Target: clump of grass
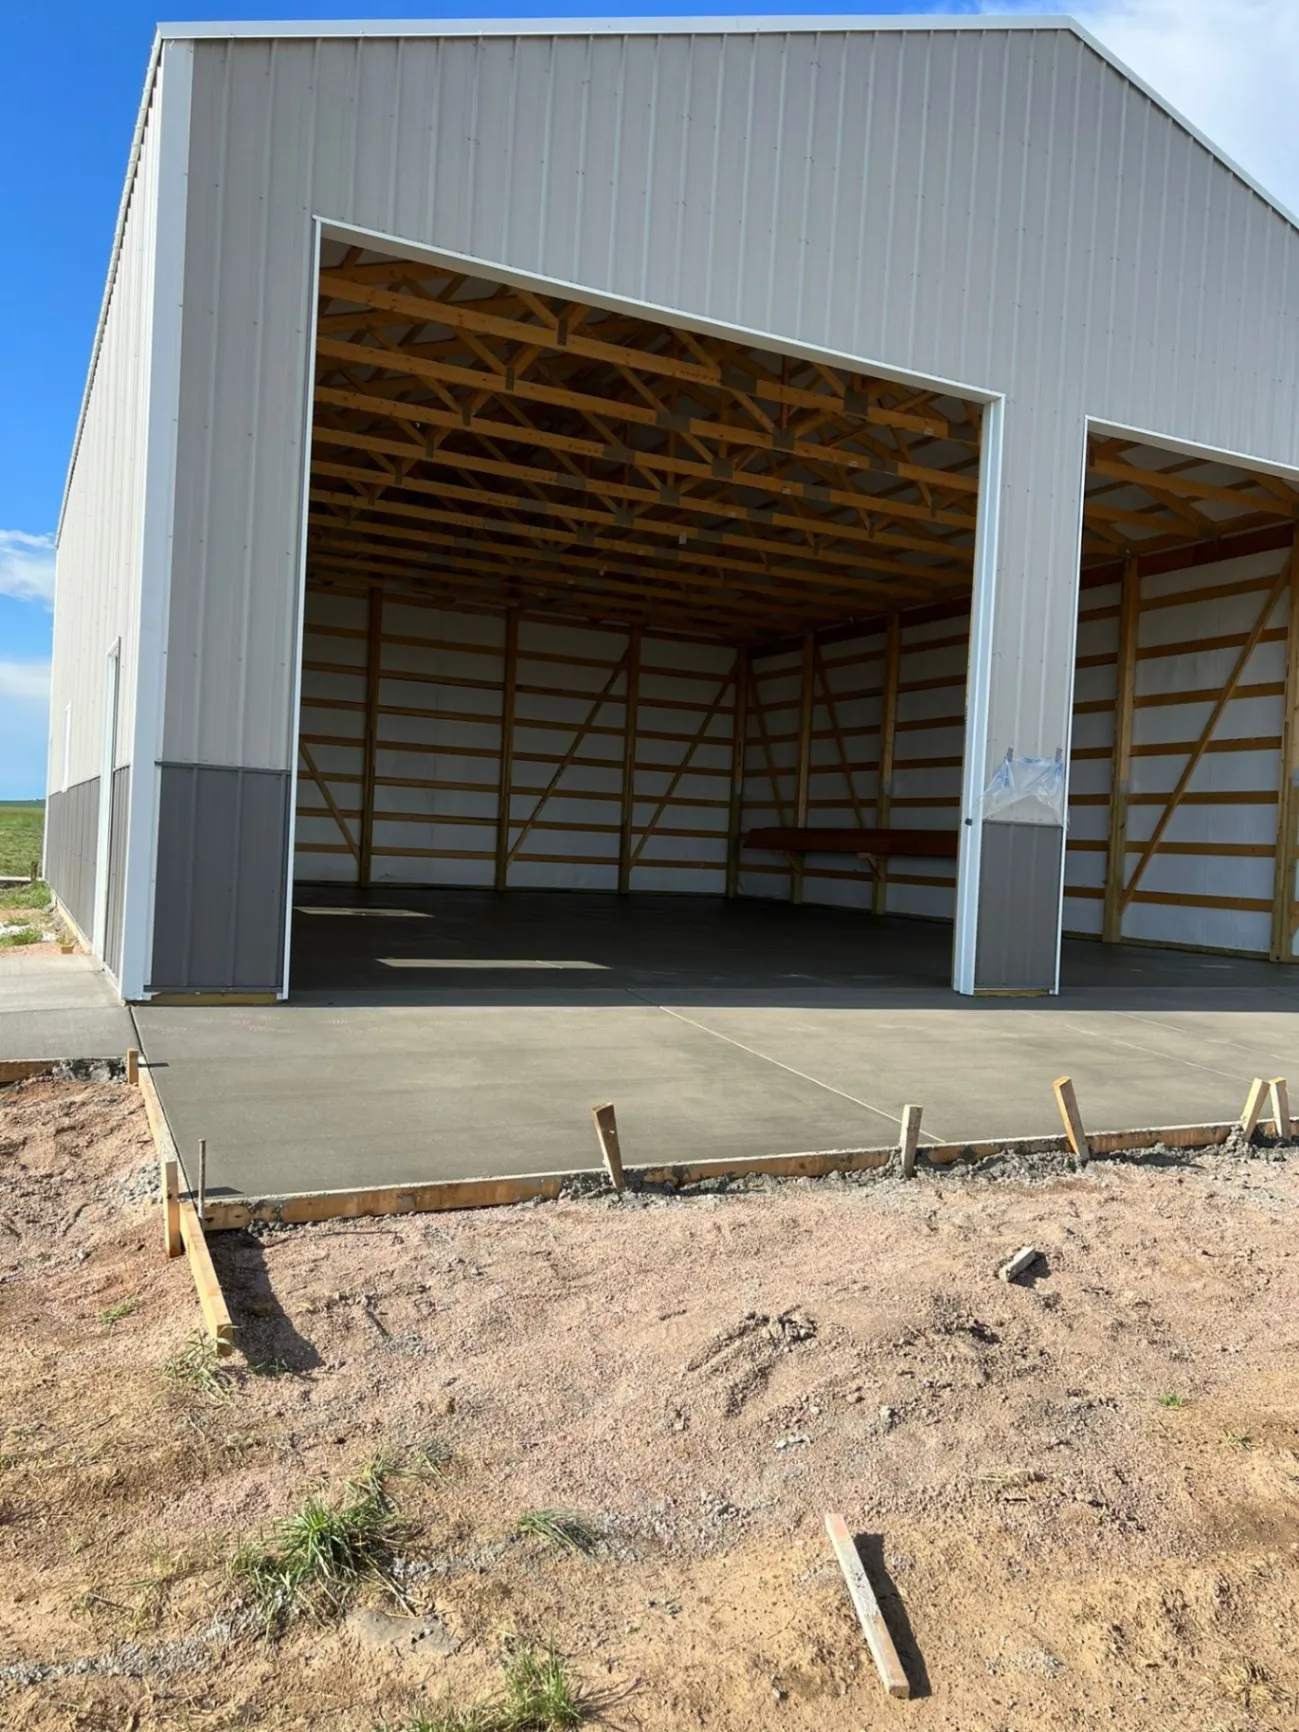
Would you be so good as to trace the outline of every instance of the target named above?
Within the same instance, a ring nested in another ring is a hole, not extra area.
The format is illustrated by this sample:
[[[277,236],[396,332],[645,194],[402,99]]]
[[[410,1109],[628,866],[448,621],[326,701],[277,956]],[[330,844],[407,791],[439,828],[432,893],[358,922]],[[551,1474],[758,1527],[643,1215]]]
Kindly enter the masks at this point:
[[[573,1679],[552,1641],[543,1652],[526,1643],[513,1648],[502,1661],[503,1689],[497,1696],[464,1706],[457,1706],[448,1698],[434,1710],[419,1709],[399,1732],[565,1732],[580,1725],[588,1717],[589,1706],[578,1683]],[[398,1728],[380,1727],[378,1732],[398,1732]]]
[[[1262,1666],[1252,1659],[1239,1658],[1223,1668],[1216,1680],[1219,1693],[1247,1709],[1259,1709],[1286,1701],[1286,1692],[1275,1684]]]
[[[106,1332],[111,1331],[116,1323],[134,1314],[139,1305],[138,1295],[131,1295],[99,1311],[98,1320],[100,1327]]]
[[[392,1464],[391,1472],[423,1482],[440,1482],[444,1480],[453,1457],[453,1452],[449,1446],[435,1440],[410,1451],[402,1462]]]
[[[201,1331],[195,1331],[187,1338],[178,1351],[167,1359],[162,1366],[163,1376],[173,1384],[186,1387],[213,1401],[225,1400],[230,1391],[233,1380],[231,1374],[221,1365],[216,1342],[212,1337]]]
[[[1241,1450],[1248,1450],[1253,1448],[1254,1442],[1252,1435],[1246,1432],[1235,1432],[1228,1430],[1223,1433],[1223,1440],[1226,1444]]]
[[[1179,1411],[1185,1408],[1188,1404],[1186,1398],[1179,1393],[1170,1391],[1162,1394],[1157,1398],[1160,1407],[1168,1410]]]
[[[521,1536],[538,1538],[544,1542],[574,1554],[592,1556],[601,1537],[594,1526],[575,1513],[549,1509],[531,1509],[524,1512],[518,1520],[516,1531]]]
[[[321,1493],[312,1494],[293,1515],[276,1524],[266,1539],[245,1542],[233,1561],[233,1574],[245,1585],[269,1632],[299,1613],[324,1618],[341,1615],[362,1583],[370,1579],[388,1582],[387,1567],[401,1523],[384,1485],[382,1463],[372,1463],[348,1484],[342,1501],[334,1502]]]
[[[26,884],[0,890],[0,905],[10,908],[31,908],[41,911],[47,911],[52,903],[52,894],[48,885],[44,881],[36,880]]]
[[[276,1378],[289,1374],[290,1368],[287,1362],[280,1356],[275,1356],[267,1360],[249,1363],[247,1368],[251,1376],[269,1378]]]
[[[0,934],[0,948],[16,948],[40,942],[42,938],[41,930],[34,926],[22,926]]]

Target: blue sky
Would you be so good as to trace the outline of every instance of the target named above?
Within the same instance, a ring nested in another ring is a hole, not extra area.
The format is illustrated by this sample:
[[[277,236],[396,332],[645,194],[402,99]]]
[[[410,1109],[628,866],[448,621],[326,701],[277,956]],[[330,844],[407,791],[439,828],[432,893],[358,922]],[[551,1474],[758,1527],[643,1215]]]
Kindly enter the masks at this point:
[[[9,268],[0,275],[0,586],[0,800],[41,795],[45,786],[47,676],[52,623],[53,534],[102,290],[126,160],[157,13],[133,0],[67,0],[52,14],[29,2],[5,14],[6,94],[0,109],[0,230],[9,238]],[[1297,0],[1032,0],[949,0],[860,0],[856,6],[818,5],[801,9],[818,14],[1072,12],[1292,208],[1299,207],[1299,9]],[[403,8],[392,1],[261,5],[168,10],[168,18],[337,18],[419,16],[609,16],[612,7],[574,4]],[[644,4],[625,15],[717,14],[706,2],[692,7]],[[743,6],[743,12],[793,14],[797,6]]]

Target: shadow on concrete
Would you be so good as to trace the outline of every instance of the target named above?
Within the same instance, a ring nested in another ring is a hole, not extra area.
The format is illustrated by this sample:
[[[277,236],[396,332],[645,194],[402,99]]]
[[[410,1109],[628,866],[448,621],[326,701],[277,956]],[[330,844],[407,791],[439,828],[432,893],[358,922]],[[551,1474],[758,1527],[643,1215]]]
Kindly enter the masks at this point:
[[[214,1265],[235,1326],[237,1344],[251,1367],[273,1367],[288,1373],[304,1373],[318,1368],[323,1361],[314,1346],[296,1330],[275,1295],[267,1262],[267,1242],[244,1230],[213,1234],[208,1241]]]
[[[866,1571],[884,1619],[911,1687],[912,1700],[932,1695],[930,1677],[903,1601],[886,1565],[883,1536],[878,1534],[859,1534],[854,1536],[854,1543]]]

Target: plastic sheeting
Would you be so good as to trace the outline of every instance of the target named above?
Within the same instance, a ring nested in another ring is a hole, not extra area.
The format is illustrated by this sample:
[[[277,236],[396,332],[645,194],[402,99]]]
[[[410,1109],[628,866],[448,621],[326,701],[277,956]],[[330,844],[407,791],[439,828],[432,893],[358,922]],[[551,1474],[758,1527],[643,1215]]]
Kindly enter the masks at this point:
[[[983,793],[982,812],[983,819],[1025,824],[1066,826],[1065,777],[1062,751],[1058,750],[1053,758],[1019,757],[1008,751]]]

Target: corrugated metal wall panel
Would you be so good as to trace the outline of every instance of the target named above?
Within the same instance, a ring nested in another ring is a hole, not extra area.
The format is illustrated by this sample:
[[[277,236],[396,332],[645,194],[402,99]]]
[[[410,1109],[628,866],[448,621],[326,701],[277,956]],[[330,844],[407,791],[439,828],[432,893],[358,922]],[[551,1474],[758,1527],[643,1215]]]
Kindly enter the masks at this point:
[[[1299,235],[1145,95],[1066,29],[947,31],[528,38],[200,42],[196,53],[180,481],[166,747],[177,758],[286,767],[289,758],[298,504],[312,213],[718,321],[1009,394],[994,681],[987,754],[1052,752],[1066,741],[1081,445],[1085,414],[1288,464],[1299,454],[1299,317],[1289,292]],[[229,675],[236,666],[242,705],[230,703]]]
[[[46,879],[84,937],[89,939],[94,922],[100,778],[95,776],[51,793],[47,802],[43,868]]]
[[[100,776],[102,768],[107,653],[115,639],[121,639],[118,728],[119,751],[128,752],[134,724],[154,259],[158,190],[157,91],[146,119],[99,349],[67,491],[56,557],[56,591],[50,706],[49,790],[58,792]]]
[[[131,770],[129,765],[120,765],[114,771],[111,784],[108,853],[108,877],[104,960],[115,975],[120,978],[122,954],[123,916],[127,846],[127,819],[130,791]]]

